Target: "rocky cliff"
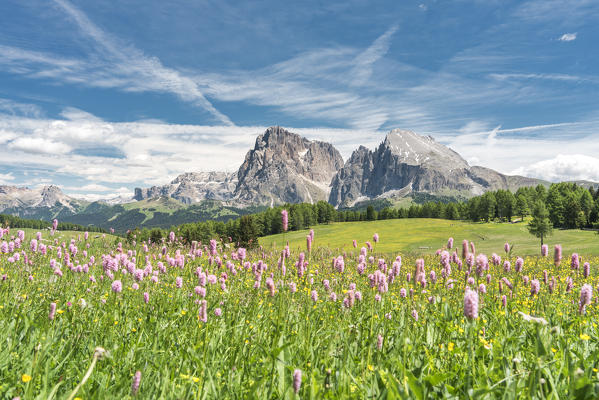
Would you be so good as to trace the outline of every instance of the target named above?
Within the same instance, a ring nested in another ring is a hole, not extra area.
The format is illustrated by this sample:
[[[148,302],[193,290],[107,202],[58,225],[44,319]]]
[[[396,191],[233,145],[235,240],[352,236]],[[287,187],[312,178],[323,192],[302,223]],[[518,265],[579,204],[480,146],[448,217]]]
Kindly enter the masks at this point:
[[[203,200],[211,200],[228,201],[232,199],[237,181],[236,174],[223,172],[192,172],[181,174],[169,184],[161,186],[153,186],[149,188],[135,188],[134,195],[134,199],[139,201],[152,198],[163,197],[169,197],[180,201],[186,204],[190,204],[199,202]]]
[[[340,154],[331,144],[318,141],[311,141],[277,126],[267,129],[265,133],[258,136],[254,148],[247,153],[244,161],[237,172],[238,180],[234,197],[236,201],[243,203],[274,205],[288,202],[292,203],[305,202],[312,203],[329,198],[331,180],[338,170],[343,167],[343,160]]]

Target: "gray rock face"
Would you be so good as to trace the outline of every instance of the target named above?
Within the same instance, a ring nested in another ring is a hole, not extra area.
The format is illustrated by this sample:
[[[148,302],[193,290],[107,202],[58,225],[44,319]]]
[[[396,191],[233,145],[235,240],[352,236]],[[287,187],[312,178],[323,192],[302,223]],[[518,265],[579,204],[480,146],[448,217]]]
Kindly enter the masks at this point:
[[[317,141],[311,141],[277,126],[267,129],[265,133],[258,136],[254,148],[247,153],[244,161],[237,173],[238,181],[235,191],[235,199],[240,202],[247,203],[273,205],[287,202],[294,203],[303,202],[314,203],[320,200],[328,200],[331,180],[338,170],[343,167],[343,160],[340,154],[331,144]]]
[[[516,176],[504,175],[494,170],[485,167],[477,166],[472,166],[468,172],[473,180],[484,188],[493,188],[489,190],[506,189],[513,191],[515,191],[520,187],[535,186],[540,183],[549,184],[538,179],[520,176]]]
[[[329,202],[336,206],[351,206],[359,201],[384,197],[403,197],[413,192],[423,192],[432,194],[457,195],[468,197],[481,194],[488,190],[507,189],[515,190],[519,187],[535,185],[541,181],[530,178],[506,176],[495,171],[481,167],[471,167],[458,153],[439,143],[429,136],[425,137],[406,130],[392,130],[374,152],[362,147],[355,151],[345,165],[333,179]]]
[[[373,161],[373,153],[364,146],[360,146],[357,150],[354,151],[349,159],[345,164],[332,179],[330,196],[328,201],[332,204],[337,206],[349,202],[355,203],[363,198],[366,199],[364,193],[368,184],[374,168]]]
[[[186,204],[190,204],[202,201],[207,199],[223,201],[228,201],[232,199],[237,180],[235,173],[217,172],[199,172],[195,173],[185,173],[180,175],[169,184],[161,186],[155,186],[148,188],[135,188],[134,199],[139,201],[150,198],[163,197],[170,197],[180,201]]]
[[[26,187],[21,187],[5,185],[0,185],[0,212],[9,209],[21,209],[45,207],[49,208],[57,206],[61,207],[65,207],[70,210],[74,210],[78,206],[80,202],[66,195],[56,185],[50,185],[35,189],[30,189]]]

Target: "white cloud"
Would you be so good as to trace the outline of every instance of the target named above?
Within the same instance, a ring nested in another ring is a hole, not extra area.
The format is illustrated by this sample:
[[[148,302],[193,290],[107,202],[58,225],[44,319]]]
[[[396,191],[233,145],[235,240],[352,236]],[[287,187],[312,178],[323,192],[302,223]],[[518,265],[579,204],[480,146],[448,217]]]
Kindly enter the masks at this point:
[[[62,188],[63,190],[72,191],[95,192],[105,192],[114,191],[114,188],[103,185],[92,183],[93,184],[89,184],[81,186],[66,186]]]
[[[74,198],[90,201],[109,200],[120,198],[125,199],[132,199],[133,195],[133,191],[129,188],[125,187],[111,188],[100,185],[86,185],[80,188],[64,187],[62,188],[66,194]],[[107,189],[105,190],[94,190],[100,187]],[[86,187],[92,188],[87,190]]]
[[[568,180],[585,180],[599,182],[599,158],[589,156],[580,154],[571,154],[569,155],[559,154],[551,159],[540,161],[530,165],[518,168],[512,172],[515,174],[529,176],[556,182]]]
[[[5,185],[10,183],[8,182],[14,181],[15,178],[14,177],[12,173],[10,173],[4,174],[0,173],[0,184]]]
[[[89,199],[115,197],[116,187],[125,188],[119,195],[130,196],[134,186],[163,185],[184,172],[217,170],[236,171],[241,164],[247,151],[253,147],[257,135],[262,134],[267,127],[255,126],[210,126],[169,124],[158,121],[108,122],[80,110],[77,118],[52,120],[0,115],[0,131],[12,131],[15,138],[6,145],[13,150],[3,155],[2,162],[8,165],[23,165],[43,172],[85,180],[90,183],[76,186],[69,185],[64,189],[78,196],[90,195]],[[582,148],[588,156],[599,153],[599,142],[596,130],[597,118],[584,121],[503,129],[488,122],[475,120],[466,122],[461,129],[450,133],[416,131],[422,134],[432,134],[441,142],[448,145],[471,163],[486,166],[504,173],[538,174],[531,166],[545,160],[548,154],[580,154]],[[307,138],[333,143],[346,160],[360,144],[374,149],[383,139],[387,130],[314,128],[287,128]],[[88,155],[77,150],[87,147],[89,143],[95,143],[96,147],[111,146],[122,155],[115,159],[110,154]],[[562,175],[573,174],[569,179],[578,179],[580,175],[573,169],[563,169]],[[536,134],[524,137],[523,132]],[[29,181],[20,184],[33,184]]]
[[[559,41],[568,42],[573,41],[577,39],[577,33],[565,33],[558,39]]]
[[[76,112],[77,118],[68,109],[64,114],[72,119],[53,120],[4,115],[0,114],[0,131],[13,132],[12,139],[5,146],[12,150],[3,154],[2,163],[12,166],[19,165],[45,177],[43,183],[51,182],[47,177],[67,177],[74,181],[84,180],[88,183],[78,185],[66,184],[64,190],[70,195],[92,201],[103,198],[130,197],[134,187],[166,184],[182,172],[220,170],[233,172],[239,168],[247,151],[253,147],[257,135],[262,134],[267,127],[257,126],[210,126],[170,124],[158,121],[109,122],[82,111]],[[473,120],[465,123],[461,129],[449,133],[416,131],[422,134],[430,134],[459,153],[472,164],[481,165],[506,173],[516,173],[553,180],[574,179],[599,180],[592,155],[599,154],[598,120],[590,118],[583,121],[512,128],[506,129],[486,121]],[[346,160],[360,144],[373,149],[384,139],[387,130],[314,128],[288,128],[289,130],[311,139],[331,142]],[[120,159],[109,155],[88,155],[79,151],[93,142],[98,148],[108,146],[121,154]],[[26,181],[7,174],[0,176],[0,182],[9,180],[14,184],[32,185],[41,181],[34,177]],[[564,159],[563,155],[547,163],[547,154],[583,154]]]
[[[71,151],[71,147],[67,144],[39,137],[19,137],[8,144],[9,149],[26,153],[58,155],[65,154]]]
[[[11,141],[17,137],[19,137],[17,133],[6,130],[0,129],[0,145],[3,145]]]
[[[253,147],[257,136],[265,131],[266,127],[258,126],[209,126],[169,124],[157,121],[120,122],[116,123],[105,121],[81,110],[78,118],[54,120],[0,115],[0,130],[13,132],[7,145],[12,151],[5,153],[0,161],[7,165],[26,165],[39,171],[87,180],[89,184],[77,186],[67,185],[66,191],[88,193],[98,192],[113,193],[115,185],[121,185],[131,191],[134,185],[158,185],[167,183],[182,172],[219,170],[236,171],[241,164],[247,151]],[[355,141],[358,136],[361,143],[373,147],[381,141],[384,134],[380,131],[320,128],[302,129],[288,128],[293,131],[308,138],[332,142],[338,147],[344,157],[348,157],[355,148]],[[91,142],[97,147],[120,153],[118,157],[103,153],[99,155],[80,151],[88,149]],[[73,116],[67,111],[63,115]]]
[[[531,176],[542,177],[540,172],[528,168],[532,165],[545,161],[550,156],[558,154],[581,154],[591,157],[599,152],[599,133],[596,128],[599,123],[599,119],[589,115],[588,119],[576,122],[528,126],[505,129],[500,127],[492,129],[491,124],[479,121],[472,121],[465,126],[464,132],[458,135],[438,135],[439,141],[449,146],[473,164],[485,166],[506,174],[522,174]],[[579,175],[572,169],[572,176],[566,179],[579,179]],[[471,129],[467,127],[488,127],[482,130]],[[563,178],[567,175],[564,171]]]

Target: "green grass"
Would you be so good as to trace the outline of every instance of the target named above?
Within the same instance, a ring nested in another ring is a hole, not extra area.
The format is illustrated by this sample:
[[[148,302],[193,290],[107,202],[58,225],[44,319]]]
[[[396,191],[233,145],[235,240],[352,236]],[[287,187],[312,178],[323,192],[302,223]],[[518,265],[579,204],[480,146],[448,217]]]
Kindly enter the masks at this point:
[[[477,223],[432,219],[395,219],[391,220],[338,223],[314,226],[315,240],[313,246],[325,246],[333,249],[346,250],[353,249],[352,240],[356,239],[359,247],[365,246],[366,241],[372,241],[374,232],[380,235],[380,241],[376,246],[377,251],[385,253],[417,253],[430,254],[447,244],[448,237],[453,237],[457,247],[464,238],[474,242],[478,251],[489,254],[502,252],[504,242],[514,244],[514,253],[521,255],[537,255],[540,250],[540,240],[528,233],[526,223]],[[555,244],[561,244],[565,255],[575,252],[590,255],[599,255],[599,235],[593,231],[571,230],[554,230],[552,235],[544,241],[551,247]],[[280,247],[288,240],[292,249],[305,248],[308,230],[302,230],[260,238],[260,244],[268,250],[273,246]]]
[[[377,228],[382,240],[371,254],[375,260],[385,256],[389,268],[376,262],[363,264],[355,253],[345,257],[343,268],[332,268],[330,258],[340,255],[336,248],[316,247],[301,264],[297,249],[285,259],[286,270],[278,265],[282,243],[272,251],[248,250],[245,264],[231,255],[231,249],[218,244],[218,257],[228,261],[221,266],[207,253],[178,242],[145,246],[126,243],[118,249],[112,236],[84,239],[80,232],[60,232],[51,238],[45,230],[43,244],[73,240],[79,251],[70,251],[70,263],[90,269],[79,272],[68,267],[64,257],[70,248],[47,247],[47,252],[30,250],[35,230],[26,230],[22,248],[0,254],[0,399],[66,399],[70,396],[88,400],[119,399],[461,399],[599,399],[599,304],[591,298],[583,314],[578,305],[583,285],[591,292],[599,283],[599,256],[583,258],[590,263],[589,274],[572,270],[567,255],[561,265],[555,265],[552,257],[525,257],[521,272],[490,264],[488,270],[453,266],[444,278],[438,256],[424,255],[424,271],[415,271],[416,255],[404,255],[401,267],[379,251],[391,242],[394,234],[403,225],[402,237],[424,242],[446,241],[445,221],[407,220],[328,226],[330,239],[362,230],[361,242],[372,237],[368,228]],[[465,287],[478,289],[478,316],[464,313]],[[138,395],[132,392],[132,379],[137,370],[142,374]],[[468,224],[454,223],[452,236],[465,235]],[[153,272],[142,278],[127,271],[152,266]],[[185,265],[171,266],[166,259],[185,257]],[[98,346],[109,353],[99,360],[92,358]],[[295,370],[302,372],[301,387],[293,386]],[[470,225],[501,231],[507,225]],[[528,321],[530,315],[542,318],[543,324]],[[315,240],[324,241],[327,232],[320,230]],[[498,252],[504,239],[492,238]],[[424,234],[426,224],[439,238]],[[538,283],[539,293],[531,293],[532,282]],[[62,274],[49,267],[56,260]],[[296,265],[306,265],[305,273],[299,273]],[[112,288],[119,280],[123,291]],[[516,255],[507,257],[515,265]]]
[[[128,203],[121,205],[127,210],[138,209],[143,212],[151,209],[155,212],[173,213],[174,212],[181,209],[186,208],[186,205],[176,200],[164,197],[156,199],[149,199]]]

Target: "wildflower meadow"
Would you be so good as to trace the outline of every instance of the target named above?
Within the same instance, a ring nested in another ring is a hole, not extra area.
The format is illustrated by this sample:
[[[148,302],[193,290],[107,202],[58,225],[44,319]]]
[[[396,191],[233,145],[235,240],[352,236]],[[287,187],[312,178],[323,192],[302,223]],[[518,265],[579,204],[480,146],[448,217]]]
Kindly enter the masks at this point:
[[[341,254],[320,245],[317,233],[309,232],[302,248],[242,249],[225,238],[203,243],[184,243],[174,232],[162,242],[127,242],[111,235],[65,232],[3,229],[0,244],[0,396],[7,399],[212,398],[308,399],[371,398],[427,399],[432,398],[599,398],[598,306],[599,256],[563,254],[559,243],[539,248],[536,256],[520,257],[511,242],[487,255],[477,252],[476,244],[462,238],[437,244],[439,250],[420,255],[379,252],[376,247],[387,239],[373,232],[367,244],[355,241]]]

